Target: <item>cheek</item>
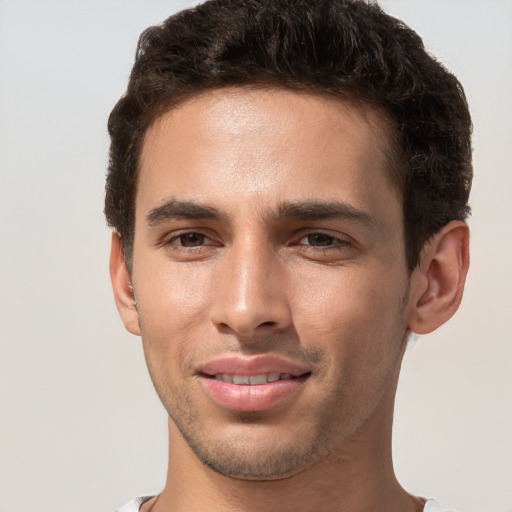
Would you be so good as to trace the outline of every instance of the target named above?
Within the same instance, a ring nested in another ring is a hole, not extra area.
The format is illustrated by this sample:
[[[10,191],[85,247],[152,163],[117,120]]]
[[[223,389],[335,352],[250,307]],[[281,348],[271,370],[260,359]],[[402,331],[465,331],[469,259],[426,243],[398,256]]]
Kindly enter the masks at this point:
[[[306,282],[296,284],[294,298],[294,320],[295,326],[303,343],[320,344],[338,364],[351,364],[358,366],[369,359],[376,362],[390,352],[394,353],[392,345],[400,346],[405,330],[405,324],[403,316],[403,304],[406,288],[403,277],[396,275],[391,279],[383,272],[369,272],[362,268],[339,268],[319,273]]]
[[[197,338],[207,339],[205,328],[207,324],[209,294],[210,288],[207,284],[207,270],[200,268],[183,268],[187,265],[176,266],[167,261],[152,264],[145,266],[139,265],[138,274],[134,274],[134,287],[139,308],[139,315],[145,354],[149,366],[155,369],[176,366],[187,366],[191,356],[190,352],[197,346]]]
[[[179,264],[164,260],[151,262],[147,265],[139,265],[138,271],[134,276],[134,286],[138,303],[141,307],[141,313],[144,317],[147,327],[152,327],[161,323],[175,325],[191,323],[204,311],[204,307],[208,300],[208,269],[200,266],[192,267],[185,263]]]
[[[357,427],[355,421],[369,416],[380,400],[399,368],[405,329],[402,303],[404,292],[404,286],[376,287],[376,277],[362,273],[349,279],[348,273],[342,274],[346,269],[340,269],[324,280],[316,279],[316,287],[304,286],[300,295],[308,298],[302,301],[304,307],[297,311],[295,323],[299,338],[304,346],[321,349],[326,363],[325,370],[318,375],[317,383],[324,390],[332,390],[328,393],[323,393],[327,404],[324,408],[328,417],[335,420],[341,432]],[[398,277],[395,283],[401,282]]]

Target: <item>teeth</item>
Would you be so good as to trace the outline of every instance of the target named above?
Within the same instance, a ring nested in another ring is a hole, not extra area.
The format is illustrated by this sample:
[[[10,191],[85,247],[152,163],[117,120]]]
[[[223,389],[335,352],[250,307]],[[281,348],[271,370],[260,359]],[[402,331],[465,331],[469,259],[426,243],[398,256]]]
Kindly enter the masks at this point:
[[[249,376],[249,383],[252,384],[264,384],[268,382],[267,380],[267,376],[264,374],[259,375]]]
[[[232,383],[238,385],[259,385],[274,382],[281,380],[287,380],[291,378],[291,374],[283,373],[284,374],[276,373],[271,373],[267,374],[263,374],[247,376],[247,375],[216,374],[214,377],[217,380],[221,380],[227,383]]]
[[[234,375],[233,378],[233,383],[239,385],[245,385],[249,384],[249,378],[248,376],[238,375]]]

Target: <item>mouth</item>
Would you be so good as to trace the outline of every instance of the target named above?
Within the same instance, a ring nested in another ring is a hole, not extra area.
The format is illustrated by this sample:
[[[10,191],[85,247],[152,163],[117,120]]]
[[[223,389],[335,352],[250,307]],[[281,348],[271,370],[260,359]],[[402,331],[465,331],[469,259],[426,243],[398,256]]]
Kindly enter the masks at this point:
[[[235,356],[214,360],[202,366],[197,374],[203,390],[208,398],[221,408],[236,411],[261,411],[277,407],[299,396],[305,382],[311,377],[311,371],[307,368],[290,361],[281,358],[268,356],[257,356],[248,359]]]
[[[265,373],[254,375],[243,375],[229,374],[225,373],[212,375],[204,374],[200,375],[203,377],[218,380],[227,383],[244,386],[251,385],[262,385],[275,382],[293,379],[294,380],[305,380],[310,375],[310,371],[301,375],[295,376],[288,373]]]

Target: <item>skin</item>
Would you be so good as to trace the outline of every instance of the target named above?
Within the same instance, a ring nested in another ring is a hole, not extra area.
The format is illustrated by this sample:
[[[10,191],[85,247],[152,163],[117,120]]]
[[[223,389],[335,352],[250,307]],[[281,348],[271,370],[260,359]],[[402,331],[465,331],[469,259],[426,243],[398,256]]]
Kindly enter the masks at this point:
[[[169,415],[170,454],[167,483],[159,497],[145,506],[154,512],[204,510],[290,511],[335,510],[354,512],[372,510],[409,512],[422,509],[422,501],[407,494],[395,479],[391,456],[391,429],[396,386],[408,332],[428,333],[452,316],[459,305],[468,266],[468,229],[463,222],[451,222],[428,242],[413,273],[407,272],[404,243],[402,197],[389,177],[387,120],[380,111],[311,95],[281,90],[239,89],[216,91],[191,99],[153,123],[146,135],[140,162],[132,275],[126,271],[118,234],[112,238],[111,275],[117,304],[127,330],[142,337],[147,364],[157,392]],[[245,359],[267,354],[283,358],[308,370],[308,376],[293,395],[264,410],[238,411],[220,406],[206,393],[198,370],[206,361],[235,354]]]

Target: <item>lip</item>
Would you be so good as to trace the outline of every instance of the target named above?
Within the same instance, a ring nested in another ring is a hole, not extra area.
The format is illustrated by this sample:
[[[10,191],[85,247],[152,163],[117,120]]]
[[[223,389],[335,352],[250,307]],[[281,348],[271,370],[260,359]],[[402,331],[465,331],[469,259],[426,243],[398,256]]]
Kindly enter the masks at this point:
[[[309,368],[287,359],[278,356],[270,355],[262,355],[247,357],[237,356],[227,356],[218,358],[207,362],[199,367],[198,372],[207,375],[226,374],[255,375],[267,373],[277,373],[288,374],[297,377],[309,372]]]
[[[204,392],[211,400],[221,407],[235,411],[263,411],[277,406],[287,399],[298,393],[309,376],[310,370],[303,365],[277,356],[263,355],[250,357],[232,356],[223,357],[207,362],[198,369],[198,376]],[[276,373],[290,375],[287,379],[261,384],[251,384],[239,385],[221,380],[216,380],[215,375],[225,374],[251,376]]]

